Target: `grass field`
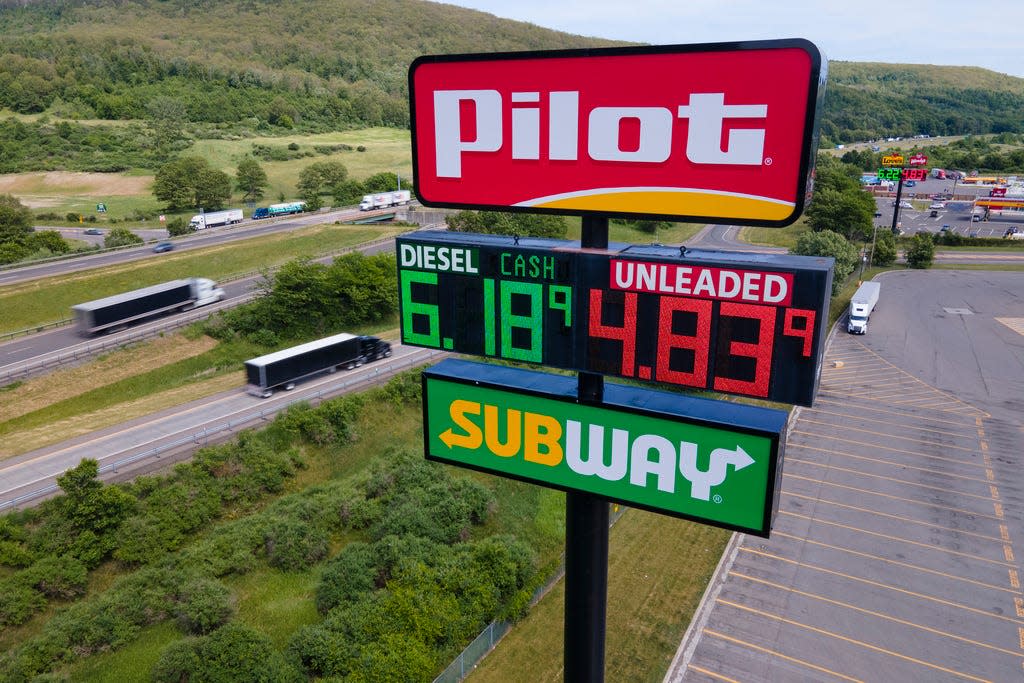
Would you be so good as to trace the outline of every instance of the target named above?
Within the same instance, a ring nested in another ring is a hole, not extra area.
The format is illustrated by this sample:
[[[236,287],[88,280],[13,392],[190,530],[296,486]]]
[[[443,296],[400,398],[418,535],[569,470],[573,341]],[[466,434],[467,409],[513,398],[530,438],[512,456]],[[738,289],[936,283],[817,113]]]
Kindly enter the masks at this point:
[[[280,148],[295,143],[299,152],[313,152],[313,156],[286,161],[259,161],[268,176],[269,182],[262,205],[277,202],[281,196],[288,200],[298,198],[295,184],[301,169],[317,161],[340,161],[346,166],[350,178],[361,180],[380,172],[396,172],[411,185],[412,170],[410,136],[408,131],[385,128],[372,128],[353,131],[279,137],[259,137],[224,140],[198,140],[183,153],[206,158],[214,168],[224,171],[233,179],[240,159],[250,156],[256,144]],[[61,218],[45,220],[46,225],[72,225],[64,217],[69,212],[96,217],[97,225],[102,225],[112,218],[122,222],[127,218],[131,227],[145,227],[147,222],[132,220],[137,212],[152,214],[161,211],[161,204],[151,193],[153,172],[103,173],[79,173],[55,171],[0,175],[0,192],[13,194],[36,213],[55,213]],[[324,155],[312,151],[314,145],[334,145],[348,144],[353,150]],[[238,192],[229,202],[231,206],[242,206],[242,196]],[[97,203],[106,204],[107,213],[97,213]],[[167,216],[194,214],[190,211]]]
[[[605,677],[607,681],[656,683],[662,680],[730,535],[727,531],[638,510],[629,510],[611,529],[609,543],[609,555]],[[560,582],[499,644],[466,680],[470,683],[541,683],[562,681],[564,582]]]
[[[216,279],[279,265],[295,258],[316,256],[394,234],[401,230],[387,226],[343,226],[326,224],[195,250],[173,252],[152,258],[60,276],[39,279],[0,288],[0,310],[4,311],[0,326],[0,333],[16,331],[67,318],[71,315],[70,307],[75,304],[174,279],[195,276]]]

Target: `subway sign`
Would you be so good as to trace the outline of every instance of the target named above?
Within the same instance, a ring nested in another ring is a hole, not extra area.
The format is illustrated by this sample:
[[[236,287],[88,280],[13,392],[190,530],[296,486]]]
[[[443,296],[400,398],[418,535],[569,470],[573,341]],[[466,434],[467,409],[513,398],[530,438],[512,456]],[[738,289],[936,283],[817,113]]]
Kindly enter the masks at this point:
[[[767,537],[776,511],[788,412],[692,397],[607,383],[603,403],[587,405],[575,400],[576,378],[450,359],[423,372],[424,443],[426,458],[568,491],[584,492],[635,507]]]
[[[758,398],[811,406],[817,387],[827,329],[833,262],[832,258],[691,250],[655,245],[614,245],[608,249],[582,249],[572,241],[429,231],[420,231],[396,237],[401,334],[403,344]]]
[[[807,198],[816,147],[817,119],[828,67],[816,47],[803,39],[710,44],[490,54],[426,56],[415,59],[409,71],[414,174],[418,199],[429,206],[611,216],[647,216],[675,220],[710,220],[738,224],[784,226],[799,218]]]

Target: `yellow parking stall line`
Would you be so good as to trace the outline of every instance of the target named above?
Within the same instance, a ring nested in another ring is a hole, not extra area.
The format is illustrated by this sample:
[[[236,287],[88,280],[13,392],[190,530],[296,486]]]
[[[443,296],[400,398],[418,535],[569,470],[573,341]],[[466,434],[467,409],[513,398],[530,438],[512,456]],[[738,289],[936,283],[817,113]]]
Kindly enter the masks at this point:
[[[893,386],[898,387],[907,384],[905,380],[901,379],[899,381],[888,382],[870,381],[869,379],[872,388],[871,391],[878,391],[886,389]]]
[[[832,449],[822,449],[817,447],[799,443],[787,444],[787,448],[792,447],[818,451],[853,458],[878,462],[884,464],[905,467],[944,474],[946,472],[907,465],[903,463],[877,458],[871,458],[853,453]],[[916,457],[934,461],[966,466],[984,471],[986,467],[984,463],[968,462],[961,459],[950,458],[924,453],[913,453]],[[948,476],[964,477],[972,480],[988,482],[988,480],[962,475],[952,475]],[[824,435],[814,435],[818,438],[829,438]],[[933,442],[918,442],[934,445],[940,445]],[[970,449],[964,449],[971,453]],[[894,449],[887,449],[894,452]]]
[[[864,442],[828,435],[824,435],[805,431],[798,429],[790,430],[790,434],[801,434],[816,438],[827,438],[847,443],[890,451],[905,453],[918,456],[922,454],[918,451],[900,449]],[[907,437],[899,437],[893,436],[888,438],[913,441],[922,443],[926,445],[939,446],[944,448],[967,452],[974,453],[976,449],[959,446],[944,444],[936,442],[925,442]]]
[[[917,407],[926,408],[939,408],[947,405],[956,407],[949,408],[950,411],[955,412],[963,409],[962,405],[948,401],[941,401],[941,402],[921,404]]]
[[[900,436],[897,434],[889,434],[885,432],[875,431],[872,429],[863,429],[859,427],[849,427],[844,425],[840,428],[846,432],[858,432],[864,434],[871,434],[901,441],[911,441],[925,445],[940,445],[949,449],[955,449],[958,451],[966,451],[973,454],[975,450],[962,445],[953,445],[936,441],[929,441],[913,436]],[[804,424],[821,425],[827,427],[831,427],[836,426],[825,422],[820,422],[801,417],[800,423]]]
[[[876,652],[884,654],[928,668],[969,680],[987,683],[986,679],[980,678],[936,664],[862,641],[794,620],[727,600],[719,599],[717,603],[732,607],[738,610],[754,614],[799,628],[832,638]]]
[[[772,530],[773,536],[778,536],[795,540],[803,544],[812,545],[862,558],[881,562],[912,570],[974,585],[984,588],[1009,593],[1016,595],[1021,595],[1021,591],[994,584],[987,583],[970,578],[951,574],[906,562],[889,558],[809,539],[782,531]],[[1015,601],[1019,599],[1024,603],[1024,598],[1015,597]],[[1024,613],[1017,615],[1024,617]]]
[[[928,521],[911,519],[905,516],[885,513],[874,509],[855,506],[828,500],[818,497],[808,496],[785,491],[781,491],[782,495],[804,499],[815,502],[887,518],[897,520],[903,523],[908,523],[948,532],[969,536],[998,543],[1003,543],[1005,539],[998,538],[994,536],[944,526]]]
[[[1004,552],[1004,556],[1007,562],[1015,562],[1015,559],[1013,551],[1012,546],[1008,545],[1004,545],[1003,548]]]
[[[897,371],[902,373],[924,386],[928,387],[934,391],[945,394],[945,393],[914,376],[899,368],[871,349],[862,343],[858,342],[861,345],[865,352],[878,359],[879,362],[883,363]],[[989,417],[988,413],[984,411],[970,406],[984,417]],[[952,396],[950,397],[966,406],[970,405]]]
[[[730,678],[712,671],[691,663],[692,664],[688,664],[687,669],[706,675],[717,680],[723,681],[726,683],[741,683],[735,679]]]
[[[908,392],[902,392],[880,395],[874,394],[868,397],[877,400],[882,401],[896,405],[912,405],[917,408],[926,408],[931,406],[920,402],[935,398],[934,395],[929,395],[922,391],[920,394],[911,394]],[[950,405],[956,405],[955,403]]]
[[[1018,617],[1024,617],[1024,598],[1018,597],[1014,598],[1015,605],[1015,609]]]
[[[978,468],[983,469],[985,465],[961,460],[963,459],[948,458],[936,455],[921,453],[917,457],[939,462],[947,462],[952,464]],[[827,454],[833,454],[841,456],[851,455],[849,452],[832,449],[821,448],[801,443],[787,443],[787,451],[795,448],[799,449],[819,452]]]
[[[933,422],[937,422],[943,425],[949,425],[947,417],[939,418],[919,415],[912,411],[903,411],[894,406],[883,408],[875,408],[868,405],[856,404],[852,404],[847,400],[830,400],[819,391],[819,396],[815,401],[816,408],[823,404],[839,406],[861,412],[875,412],[884,414],[888,416],[902,415],[915,420],[921,420]],[[839,397],[845,399],[845,395],[839,394]]]
[[[892,482],[934,491],[949,492],[949,488],[945,487],[928,485],[887,476],[874,474],[853,469],[818,463],[812,461],[793,458],[787,458],[787,462],[798,462],[828,469]],[[991,496],[987,496],[957,491],[958,495],[962,497],[968,497],[988,501],[992,500]]]
[[[711,629],[706,628],[702,631],[706,635],[733,643],[742,647],[746,647],[762,653],[778,657],[786,661],[810,668],[810,669],[824,673],[846,681],[861,683],[861,679],[856,679],[818,665],[769,649]],[[705,670],[699,670],[691,664],[688,668],[698,670],[702,673],[710,673]],[[722,680],[731,680],[723,677]]]
[[[734,571],[728,571],[729,575],[805,597],[835,606],[844,608],[881,619],[927,632],[974,646],[999,652],[1013,656],[1020,656],[1019,652],[954,634],[880,612],[868,609],[820,595],[812,593]]]
[[[831,482],[824,481],[820,479],[784,472],[782,476],[810,482],[830,487],[853,491],[859,494],[871,495],[913,504],[932,507],[934,508],[987,519],[997,520],[1002,518],[1002,514],[990,515],[971,510],[938,504],[926,501],[888,494],[852,486]],[[1001,512],[1001,508],[997,512]]]
[[[952,430],[927,427],[922,427],[918,425],[909,425],[905,422],[901,422],[870,417],[865,417],[843,412],[826,410],[816,407],[814,408],[803,408],[800,417],[801,422],[807,418],[819,415],[828,415],[865,422],[874,423],[912,429],[917,432],[923,432],[953,436],[959,436],[963,434],[961,430]]]
[[[850,525],[824,520],[793,512],[780,510],[778,514],[806,520],[810,522],[827,526],[840,528],[874,537],[880,538],[919,547],[943,554],[953,555],[970,559],[980,562],[1005,567],[1014,565],[1011,563],[995,559],[991,559],[980,555],[953,550],[928,543],[919,542],[901,537],[868,530]]]
[[[1020,588],[1020,584],[1018,572],[1014,569],[1010,569],[1008,572],[1010,584],[1012,588],[1018,589]]]
[[[935,597],[872,580],[787,558],[763,551],[740,546],[739,551],[780,561],[811,570],[850,580],[851,581],[915,598],[972,613],[995,620],[1008,622],[1018,626],[1024,624],[1022,621],[986,610],[972,607],[941,598]]]
[[[912,470],[930,474],[934,474],[956,479],[985,484],[990,482],[986,479],[954,474],[929,468],[914,466],[882,459],[874,458],[836,451],[831,451],[835,454],[852,459],[897,467],[906,470]],[[786,459],[787,462],[799,462],[812,464],[822,466],[827,466],[821,463],[796,457],[791,454]]]
[[[1005,524],[999,524],[1000,535],[1003,541],[1010,541],[1009,533],[1008,528]]]

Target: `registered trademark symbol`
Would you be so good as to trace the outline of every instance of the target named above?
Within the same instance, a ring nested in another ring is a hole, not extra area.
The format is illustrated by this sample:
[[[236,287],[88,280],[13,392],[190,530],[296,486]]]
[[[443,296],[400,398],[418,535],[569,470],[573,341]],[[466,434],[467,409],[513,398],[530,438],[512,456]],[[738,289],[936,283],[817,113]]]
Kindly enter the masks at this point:
[[[717,494],[713,496],[713,499],[714,503],[719,504],[723,501],[722,496]]]
[[[764,164],[767,165],[772,165],[773,161],[774,160],[770,157],[766,158],[765,157]]]

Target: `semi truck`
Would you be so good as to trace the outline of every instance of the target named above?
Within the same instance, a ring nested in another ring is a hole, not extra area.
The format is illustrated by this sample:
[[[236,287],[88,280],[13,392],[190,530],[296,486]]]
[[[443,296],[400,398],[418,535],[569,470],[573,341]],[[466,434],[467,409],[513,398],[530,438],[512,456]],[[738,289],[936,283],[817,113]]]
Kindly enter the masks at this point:
[[[224,290],[218,287],[214,281],[206,278],[188,278],[163,283],[72,306],[77,332],[84,337],[106,332],[165,313],[178,310],[187,310],[219,301],[225,297]]]
[[[189,226],[194,230],[198,230],[237,223],[243,221],[243,213],[241,209],[229,209],[227,210],[199,214],[192,217],[189,222]]]
[[[393,206],[408,204],[411,199],[411,193],[407,190],[400,190],[396,191],[364,195],[358,208],[362,211],[375,209],[386,208]]]
[[[277,389],[291,390],[302,379],[324,372],[333,372],[340,368],[351,369],[370,361],[391,356],[391,345],[373,336],[356,336],[345,332],[333,336],[310,342],[245,361],[248,394],[264,398],[269,397]]]
[[[262,207],[255,209],[252,215],[252,219],[260,219],[293,214],[304,212],[307,203],[303,201],[297,201],[270,205],[269,207]]]
[[[847,329],[849,333],[858,334],[865,334],[867,330],[868,320],[878,301],[880,290],[880,283],[871,281],[861,283],[851,299]]]

